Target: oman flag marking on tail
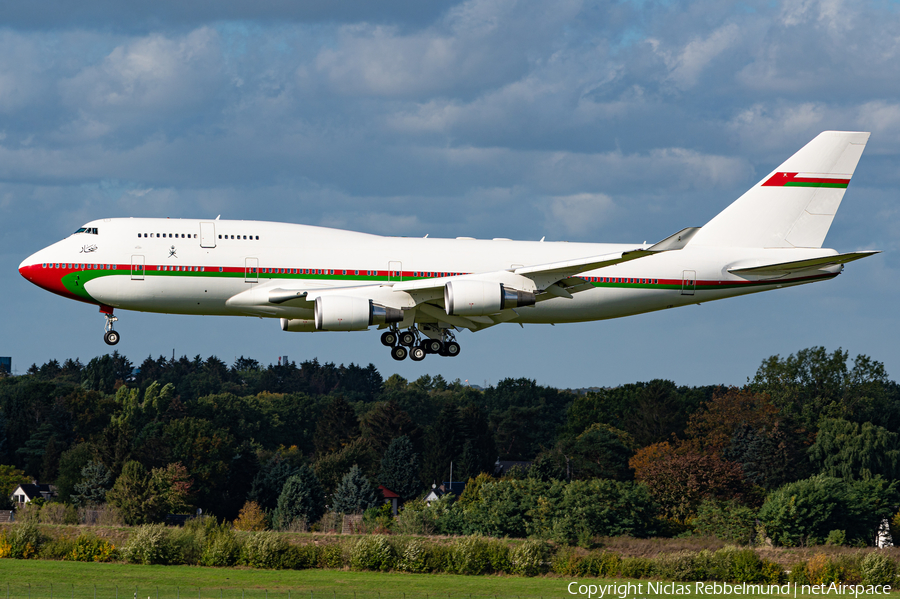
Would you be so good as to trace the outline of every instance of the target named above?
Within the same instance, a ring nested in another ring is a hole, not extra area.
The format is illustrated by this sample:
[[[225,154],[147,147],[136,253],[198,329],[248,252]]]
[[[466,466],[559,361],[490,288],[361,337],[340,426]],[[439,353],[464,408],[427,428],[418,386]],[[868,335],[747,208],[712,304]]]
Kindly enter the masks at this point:
[[[827,176],[790,172],[777,172],[762,184],[762,186],[779,187],[812,187],[835,188],[846,189],[851,179],[845,175],[825,175]]]

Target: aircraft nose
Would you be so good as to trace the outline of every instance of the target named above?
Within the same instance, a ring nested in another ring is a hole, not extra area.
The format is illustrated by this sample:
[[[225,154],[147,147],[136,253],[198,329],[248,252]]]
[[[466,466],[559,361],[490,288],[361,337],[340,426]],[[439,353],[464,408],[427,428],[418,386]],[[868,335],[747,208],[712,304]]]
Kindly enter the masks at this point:
[[[34,255],[25,258],[19,266],[19,271],[22,276],[31,282],[33,282],[32,270],[31,267],[35,264]]]

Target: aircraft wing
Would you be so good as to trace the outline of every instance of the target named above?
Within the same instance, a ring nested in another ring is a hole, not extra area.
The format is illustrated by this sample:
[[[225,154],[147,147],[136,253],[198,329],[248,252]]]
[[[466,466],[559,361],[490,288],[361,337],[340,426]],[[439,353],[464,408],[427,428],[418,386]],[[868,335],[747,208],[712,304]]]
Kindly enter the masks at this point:
[[[662,252],[682,249],[700,228],[686,228],[652,246],[608,254],[539,265],[527,266],[509,270],[461,276],[478,280],[496,280],[508,284],[512,287],[535,292],[541,295],[550,294],[538,300],[554,297],[571,297],[570,292],[575,292],[590,288],[586,281],[576,276],[581,273],[638,259]],[[441,289],[450,281],[461,277],[442,277],[403,282],[393,284],[393,289],[406,292],[423,291],[431,289]],[[519,286],[514,283],[514,278],[520,278]]]
[[[490,315],[472,316],[448,315],[443,305],[445,285],[452,281],[465,280],[482,281],[502,284],[508,288],[535,294],[535,301],[544,301],[555,297],[572,298],[574,293],[592,288],[591,284],[576,275],[583,272],[631,261],[663,252],[682,249],[699,228],[687,228],[654,245],[621,252],[499,271],[409,281],[332,286],[308,281],[273,281],[257,285],[228,299],[226,304],[249,315],[299,317],[314,308],[317,296],[335,295],[363,297],[388,307],[403,310],[411,321],[403,320],[402,326],[411,326],[416,319],[415,313],[455,326],[478,330],[517,318],[516,308],[504,309]]]

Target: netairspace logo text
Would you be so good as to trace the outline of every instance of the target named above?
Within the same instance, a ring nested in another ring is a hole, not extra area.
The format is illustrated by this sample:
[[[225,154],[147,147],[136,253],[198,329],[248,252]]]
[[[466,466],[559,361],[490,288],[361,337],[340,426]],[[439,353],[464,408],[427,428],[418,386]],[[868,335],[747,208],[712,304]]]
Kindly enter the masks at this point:
[[[890,593],[891,585],[851,585],[838,583],[822,584],[805,584],[789,583],[785,585],[740,583],[736,584],[699,582],[687,583],[660,582],[596,584],[582,584],[574,580],[567,585],[568,594],[589,598],[612,598],[625,599],[651,596],[684,595],[692,594],[714,596],[737,595],[771,595],[790,596],[827,595],[853,597],[872,595],[884,595]]]

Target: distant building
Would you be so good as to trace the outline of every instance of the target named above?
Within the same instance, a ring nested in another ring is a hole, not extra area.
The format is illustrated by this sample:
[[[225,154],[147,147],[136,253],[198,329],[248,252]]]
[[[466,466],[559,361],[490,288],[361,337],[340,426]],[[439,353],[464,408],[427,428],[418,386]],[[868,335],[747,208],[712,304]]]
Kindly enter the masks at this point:
[[[379,485],[378,488],[384,500],[384,503],[391,505],[392,513],[396,517],[398,513],[398,504],[400,497],[397,493],[394,492],[382,485]]]
[[[55,486],[47,484],[40,484],[36,482],[19,485],[13,492],[11,499],[16,507],[21,507],[35,499],[42,498],[47,501],[51,500],[57,496],[57,491]]]
[[[0,371],[8,375],[12,375],[11,361],[11,357],[4,357],[0,356]]]
[[[432,485],[432,489],[425,498],[426,504],[430,505],[431,502],[436,500],[448,493],[452,493],[458,497],[462,495],[467,483],[462,481],[456,481],[448,482],[444,481],[440,486]]]

